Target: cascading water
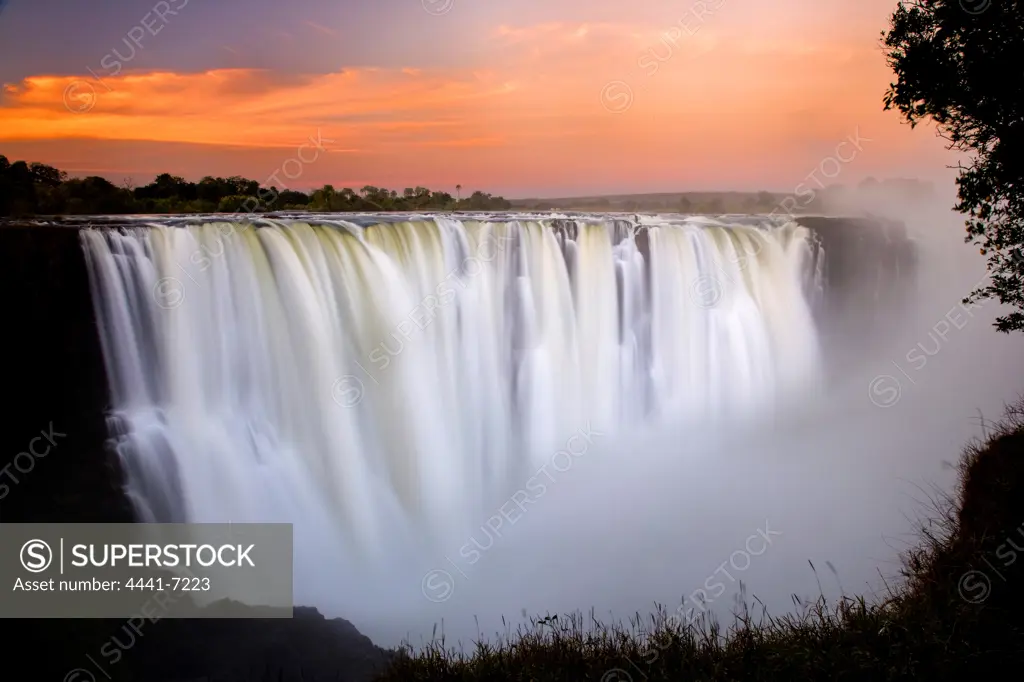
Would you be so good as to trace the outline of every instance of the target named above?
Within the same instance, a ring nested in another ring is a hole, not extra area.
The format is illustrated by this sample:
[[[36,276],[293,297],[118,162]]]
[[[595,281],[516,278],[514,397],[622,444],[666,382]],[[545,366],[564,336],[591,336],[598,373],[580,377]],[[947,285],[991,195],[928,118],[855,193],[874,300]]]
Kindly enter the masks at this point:
[[[701,218],[646,218],[639,224],[606,217],[560,218],[509,215],[458,219],[450,215],[329,220],[147,224],[82,232],[113,400],[111,430],[128,474],[128,491],[142,519],[158,521],[290,521],[333,530],[355,554],[371,554],[395,527],[420,542],[475,523],[481,510],[535,470],[584,425],[608,433],[660,419],[700,424],[770,414],[779,401],[813,387],[820,373],[817,340],[810,305],[821,285],[815,242],[807,229],[781,220],[758,219],[754,225]]]

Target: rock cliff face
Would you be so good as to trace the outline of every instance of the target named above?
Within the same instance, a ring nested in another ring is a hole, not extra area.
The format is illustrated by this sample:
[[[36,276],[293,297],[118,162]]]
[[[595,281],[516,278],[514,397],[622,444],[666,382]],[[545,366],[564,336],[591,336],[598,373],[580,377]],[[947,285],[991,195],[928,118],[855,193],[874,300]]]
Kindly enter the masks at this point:
[[[822,267],[826,284],[823,300],[817,315],[826,360],[830,371],[839,374],[849,364],[865,356],[875,344],[883,340],[887,322],[907,308],[916,289],[917,253],[903,223],[877,218],[800,217],[797,221],[814,232],[823,247]]]
[[[76,228],[0,225],[0,313],[3,317],[3,384],[7,393],[0,451],[0,467],[8,466],[0,490],[0,522],[131,522],[132,511],[121,491],[121,471],[116,459],[105,448],[107,433],[105,417],[110,401],[84,259]],[[49,453],[40,457],[44,444],[32,439],[52,429]]]
[[[833,294],[829,295],[831,305],[837,307],[837,313],[843,313],[842,307],[866,296],[873,301],[898,298],[913,285],[916,261],[913,241],[908,238],[905,225],[900,222],[874,218],[800,217],[797,222],[811,229],[819,239],[824,249],[826,279]]]
[[[2,366],[6,411],[0,435],[0,522],[132,522],[132,510],[122,490],[122,471],[116,455],[107,448],[106,416],[110,400],[82,249],[74,225],[0,225],[0,311],[4,322]],[[25,654],[7,657],[7,666],[33,669],[33,677],[82,682],[108,675],[115,680],[366,680],[387,656],[345,620],[326,620],[314,610],[299,608],[293,621],[158,621],[133,633],[122,620],[20,621],[8,650]],[[826,349],[831,339],[870,336],[883,319],[876,311],[903,296],[913,285],[913,249],[900,225],[867,219],[801,218],[818,236],[824,248],[828,287],[821,312]],[[124,654],[117,663],[96,671],[94,660],[103,665],[100,650],[115,637]],[[64,677],[77,667],[91,672],[92,676]]]

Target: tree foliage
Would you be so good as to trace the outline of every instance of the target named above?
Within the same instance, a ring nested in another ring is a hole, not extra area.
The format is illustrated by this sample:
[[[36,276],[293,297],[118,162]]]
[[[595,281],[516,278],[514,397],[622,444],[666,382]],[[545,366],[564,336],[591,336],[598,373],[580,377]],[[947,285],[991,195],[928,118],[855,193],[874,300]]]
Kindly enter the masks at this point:
[[[393,190],[367,186],[358,191],[348,188],[337,190],[329,184],[309,193],[273,187],[261,188],[257,181],[238,176],[225,178],[208,176],[195,183],[167,173],[159,174],[150,184],[134,187],[129,179],[117,186],[104,178],[96,176],[69,179],[67,173],[45,164],[20,161],[12,163],[0,154],[0,216],[124,214],[217,213],[263,212],[296,210],[320,212],[462,210],[508,210],[512,204],[506,200],[477,190],[468,199],[457,200],[448,193],[432,191],[424,187],[406,188],[401,196]]]
[[[897,109],[913,127],[923,120],[931,120],[952,149],[970,154],[970,163],[959,167],[957,211],[967,215],[965,241],[979,246],[982,254],[988,257],[990,283],[973,291],[964,303],[992,297],[1016,309],[995,322],[1000,331],[1024,330],[1024,199],[1022,183],[1024,176],[1024,0],[915,0],[901,2],[891,17],[889,31],[883,35],[887,59],[896,76],[885,97],[885,109]]]

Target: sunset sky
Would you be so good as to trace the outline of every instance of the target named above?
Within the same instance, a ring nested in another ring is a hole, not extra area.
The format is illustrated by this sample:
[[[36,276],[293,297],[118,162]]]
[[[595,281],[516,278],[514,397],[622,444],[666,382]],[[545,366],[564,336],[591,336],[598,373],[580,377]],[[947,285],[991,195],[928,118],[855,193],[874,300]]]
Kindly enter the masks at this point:
[[[369,184],[398,189],[418,185],[452,192],[454,184],[512,197],[725,189],[791,191],[847,138],[862,139],[859,152],[849,145],[839,153],[846,160],[831,182],[855,183],[867,176],[949,180],[955,159],[930,128],[909,129],[895,112],[882,112],[882,97],[891,78],[879,41],[896,0],[430,0],[104,0],[9,0],[0,15],[0,155],[56,165],[74,175],[100,174],[118,183],[127,176],[140,185],[164,170],[196,181],[204,175],[243,175],[263,182],[277,172],[279,185],[303,190],[327,183],[356,188]],[[298,162],[299,146],[321,137],[324,153],[307,146]]]

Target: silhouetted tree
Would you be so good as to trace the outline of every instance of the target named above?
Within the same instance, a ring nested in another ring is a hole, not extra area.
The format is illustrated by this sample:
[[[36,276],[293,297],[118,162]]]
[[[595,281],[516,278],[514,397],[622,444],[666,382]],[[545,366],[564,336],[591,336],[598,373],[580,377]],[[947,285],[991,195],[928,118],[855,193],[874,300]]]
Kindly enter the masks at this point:
[[[301,208],[305,209],[310,203],[310,196],[302,192],[290,190],[286,190],[279,193],[277,198],[277,202],[282,209],[286,210],[290,208]]]
[[[16,216],[25,215],[31,215],[37,213],[35,181],[29,165],[23,161],[15,161],[6,170],[4,188],[10,195],[7,202],[9,213]]]
[[[331,211],[332,201],[334,197],[335,191],[333,186],[328,184],[319,189],[314,191],[311,197],[310,205],[310,209],[316,211]]]
[[[991,283],[970,293],[964,303],[993,297],[1017,310],[996,320],[999,331],[1024,330],[1024,163],[1024,42],[1024,0],[998,0],[994,2],[965,2],[961,0],[916,0],[900,3],[891,18],[889,32],[883,33],[888,62],[897,78],[885,95],[885,110],[897,109],[912,126],[928,118],[936,123],[938,132],[953,149],[971,154],[971,165],[959,167],[957,211],[968,215],[966,242],[980,245],[981,254],[987,255]]]
[[[57,187],[67,179],[67,173],[50,166],[40,163],[34,163],[29,164],[29,169],[35,183],[53,187]]]
[[[10,215],[11,211],[10,203],[13,199],[14,194],[9,175],[10,164],[6,156],[0,155],[0,216]]]

